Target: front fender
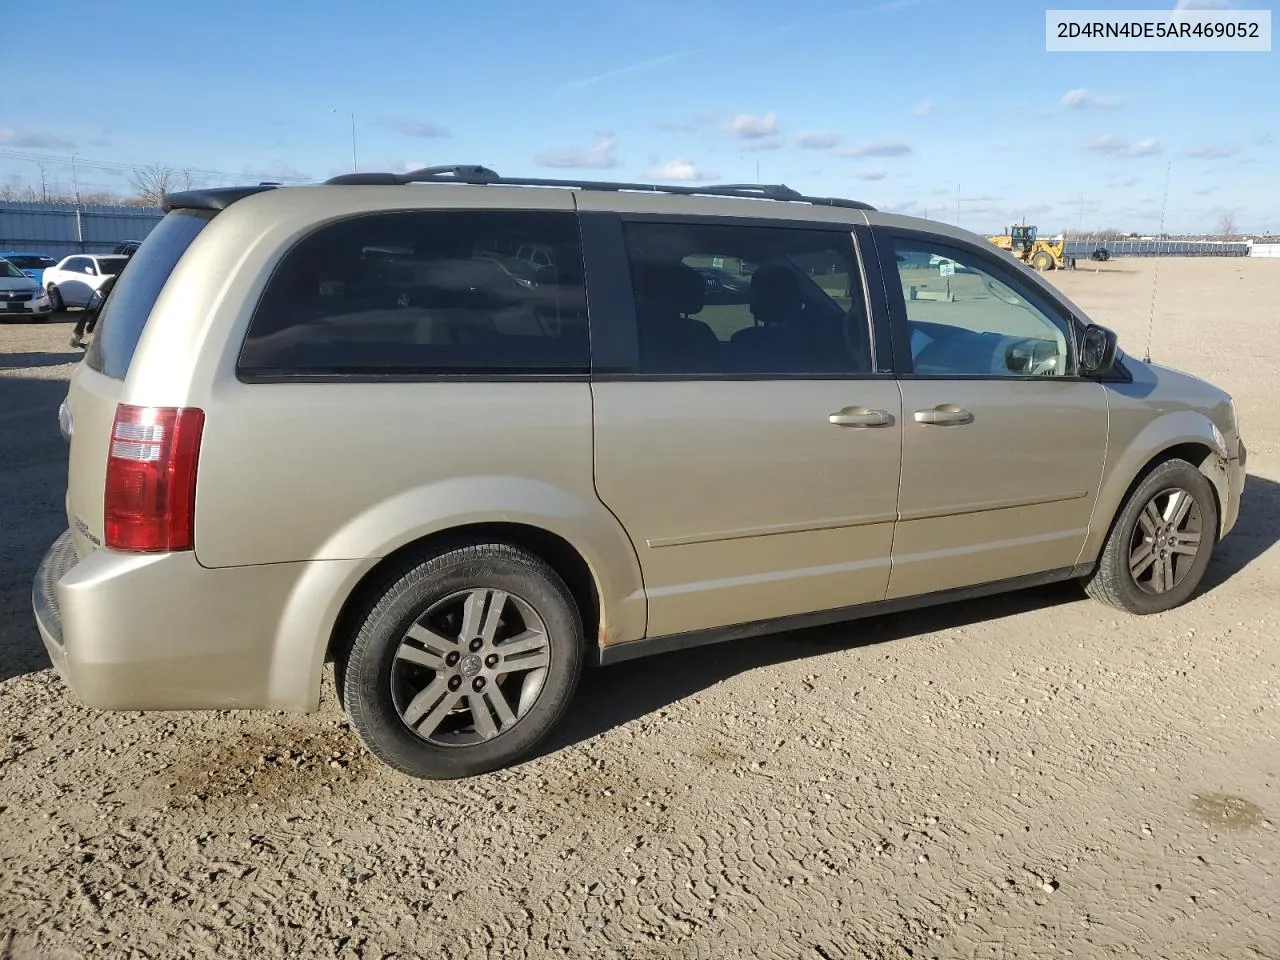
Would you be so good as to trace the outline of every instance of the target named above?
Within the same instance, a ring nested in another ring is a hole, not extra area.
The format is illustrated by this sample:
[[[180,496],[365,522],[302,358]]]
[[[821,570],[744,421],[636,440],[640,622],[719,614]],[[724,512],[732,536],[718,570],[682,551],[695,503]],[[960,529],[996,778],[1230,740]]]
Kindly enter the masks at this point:
[[[1080,558],[1081,563],[1096,561],[1115,518],[1123,507],[1128,491],[1144,468],[1173,448],[1189,443],[1208,448],[1212,453],[1195,464],[1216,488],[1220,504],[1219,535],[1223,532],[1231,507],[1231,486],[1228,479],[1227,462],[1230,458],[1223,435],[1207,415],[1195,410],[1183,409],[1164,414],[1133,429],[1127,429],[1129,420],[1124,411],[1113,411],[1107,458],[1087,537]]]

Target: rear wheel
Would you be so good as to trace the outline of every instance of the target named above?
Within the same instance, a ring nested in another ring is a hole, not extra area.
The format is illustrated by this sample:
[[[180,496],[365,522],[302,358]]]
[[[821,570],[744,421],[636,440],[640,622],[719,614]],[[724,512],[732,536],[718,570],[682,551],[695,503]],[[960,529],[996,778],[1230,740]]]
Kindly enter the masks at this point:
[[[1211,483],[1197,468],[1185,460],[1175,459],[1159,464],[1133,492],[1114,525],[1103,548],[1097,568],[1084,586],[1091,597],[1133,614],[1149,614],[1167,611],[1187,601],[1197,588],[1210,559],[1218,527],[1218,512]]]
[[[576,604],[561,578],[544,561],[523,549],[491,542],[454,548],[414,563],[389,577],[358,624],[347,652],[339,657],[339,683],[342,702],[355,731],[373,753],[395,769],[417,778],[446,779],[475,775],[509,765],[527,753],[559,722],[575,691],[583,665],[583,631]]]

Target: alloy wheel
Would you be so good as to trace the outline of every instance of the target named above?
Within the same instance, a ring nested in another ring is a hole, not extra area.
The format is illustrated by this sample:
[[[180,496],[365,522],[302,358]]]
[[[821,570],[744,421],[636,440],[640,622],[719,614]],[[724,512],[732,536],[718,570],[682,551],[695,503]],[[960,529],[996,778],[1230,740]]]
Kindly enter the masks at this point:
[[[398,716],[416,735],[437,746],[468,746],[487,741],[505,733],[522,720],[537,701],[547,678],[551,649],[546,626],[530,604],[514,594],[491,588],[474,588],[452,594],[435,603],[409,627],[397,647],[391,673],[391,693]]]
[[[1201,508],[1194,495],[1182,487],[1172,487],[1160,491],[1150,498],[1139,514],[1129,545],[1129,572],[1135,584],[1147,594],[1162,594],[1179,585],[1189,573],[1201,548],[1203,533]]]

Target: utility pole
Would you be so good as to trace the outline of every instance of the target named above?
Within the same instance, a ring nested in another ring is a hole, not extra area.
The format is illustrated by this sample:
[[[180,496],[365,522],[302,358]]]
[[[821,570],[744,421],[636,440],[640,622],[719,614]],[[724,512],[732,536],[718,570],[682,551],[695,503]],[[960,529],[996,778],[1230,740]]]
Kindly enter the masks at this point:
[[[72,154],[71,159],[71,166],[73,181],[73,190],[77,206],[81,201],[78,185],[78,180],[75,162],[78,152]]]
[[[353,165],[353,172],[358,172],[358,165],[356,147],[356,128],[355,115],[353,111],[351,115],[352,149]]]
[[[44,164],[37,162],[37,166],[39,167],[41,176],[41,188],[42,202],[48,203],[47,192],[47,184]]]

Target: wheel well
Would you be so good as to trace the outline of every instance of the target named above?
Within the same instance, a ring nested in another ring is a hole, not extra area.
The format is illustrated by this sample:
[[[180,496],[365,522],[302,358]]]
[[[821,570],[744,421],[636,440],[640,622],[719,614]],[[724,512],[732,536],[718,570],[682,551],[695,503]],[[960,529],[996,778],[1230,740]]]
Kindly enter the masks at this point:
[[[1156,467],[1165,462],[1175,459],[1183,459],[1204,472],[1202,466],[1205,460],[1213,455],[1214,451],[1208,445],[1195,442],[1187,442],[1164,449],[1150,459],[1137,473],[1126,490],[1115,511],[1108,528],[1108,535],[1136,489]],[[1222,509],[1221,499],[1216,482],[1209,478],[1215,501],[1215,508],[1220,518]]]
[[[575,601],[582,621],[584,642],[589,642],[600,622],[600,601],[594,578],[586,561],[568,541],[543,529],[523,524],[509,523],[478,523],[437,532],[404,545],[383,558],[363,576],[344,602],[329,639],[326,661],[332,660],[340,643],[355,630],[353,621],[369,600],[385,572],[415,557],[424,556],[460,545],[481,542],[501,542],[524,548],[548,563],[564,581]]]

